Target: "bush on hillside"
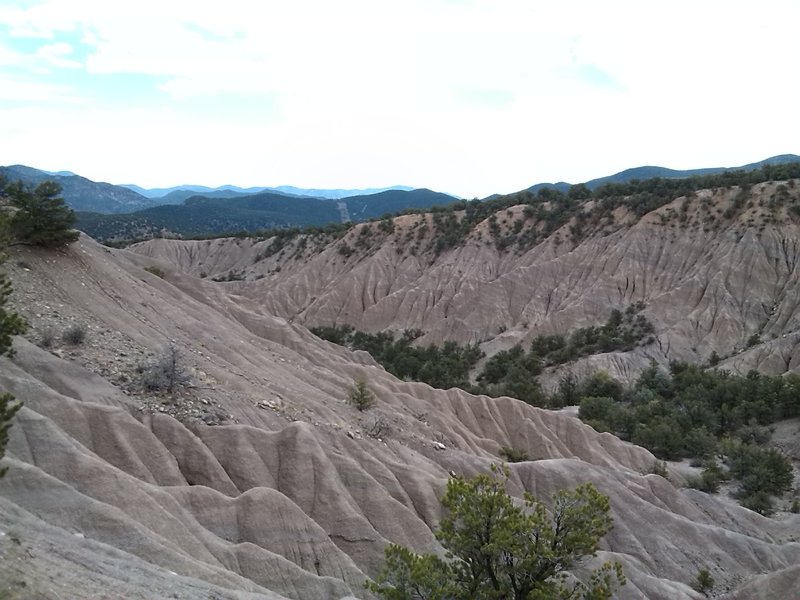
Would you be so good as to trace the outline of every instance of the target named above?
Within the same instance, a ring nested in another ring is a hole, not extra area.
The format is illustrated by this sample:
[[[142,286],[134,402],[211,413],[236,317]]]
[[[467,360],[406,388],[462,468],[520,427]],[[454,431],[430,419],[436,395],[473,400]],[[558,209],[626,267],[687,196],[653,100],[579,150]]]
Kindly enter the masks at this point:
[[[157,266],[153,265],[144,267],[144,270],[158,277],[163,279],[166,274],[164,270]]]
[[[74,324],[65,330],[62,334],[62,341],[67,344],[72,345],[80,345],[85,341],[87,333],[86,327],[81,324]]]
[[[568,579],[568,572],[588,557],[596,556],[601,538],[613,528],[608,497],[603,495],[591,484],[584,484],[573,490],[561,490],[554,495],[551,513],[537,500],[527,493],[522,505],[515,502],[504,489],[509,472],[506,468],[503,479],[480,474],[470,479],[458,476],[450,478],[442,501],[444,516],[435,535],[446,551],[445,557],[435,554],[417,554],[402,546],[391,544],[385,550],[385,565],[375,580],[366,582],[366,588],[388,600],[407,600],[418,598],[461,600],[488,598],[519,600],[534,598],[561,599],[608,600],[618,586],[626,584],[621,565],[609,562],[591,571],[586,582]]]
[[[140,381],[143,388],[147,391],[173,393],[179,385],[183,385],[190,380],[190,376],[183,362],[180,351],[175,345],[169,344],[153,359],[139,367]]]
[[[357,379],[354,382],[348,393],[348,402],[358,410],[363,412],[373,407],[375,403],[375,396],[369,389],[363,379]]]
[[[524,462],[530,460],[528,453],[522,449],[513,447],[503,446],[500,450],[499,455],[505,460],[510,463]]]
[[[696,579],[693,586],[695,590],[707,596],[713,588],[714,584],[714,580],[707,568],[701,568],[698,572]]]

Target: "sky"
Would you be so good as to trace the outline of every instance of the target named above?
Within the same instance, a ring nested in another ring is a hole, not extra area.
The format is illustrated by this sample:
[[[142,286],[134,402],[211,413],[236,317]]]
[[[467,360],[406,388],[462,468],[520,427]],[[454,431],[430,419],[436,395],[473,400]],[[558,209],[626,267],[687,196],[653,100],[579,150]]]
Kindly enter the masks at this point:
[[[191,0],[0,0],[0,165],[23,164],[50,171],[68,170],[98,181],[162,188],[179,184],[340,188],[382,187],[399,184],[433,189],[468,198],[515,191],[543,181],[578,183],[636,166],[656,165],[679,169],[741,165],[779,154],[800,152],[800,4],[797,0],[719,1],[355,0]]]

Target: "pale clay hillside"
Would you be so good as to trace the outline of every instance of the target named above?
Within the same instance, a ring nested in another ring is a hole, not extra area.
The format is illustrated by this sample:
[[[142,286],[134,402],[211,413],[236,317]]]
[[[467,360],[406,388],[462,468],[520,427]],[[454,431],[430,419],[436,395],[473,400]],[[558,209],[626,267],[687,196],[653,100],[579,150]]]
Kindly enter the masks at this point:
[[[307,326],[348,324],[365,331],[421,329],[427,333],[421,342],[479,342],[488,355],[544,333],[563,333],[579,327],[601,324],[611,311],[644,301],[644,314],[656,325],[656,341],[633,352],[590,357],[577,370],[602,368],[627,381],[653,360],[663,365],[674,359],[702,363],[715,351],[723,359],[721,366],[743,372],[753,368],[775,374],[800,369],[800,285],[800,225],[785,209],[769,210],[767,202],[781,182],[753,185],[751,205],[731,220],[719,216],[730,206],[739,188],[699,191],[694,198],[680,198],[638,220],[622,208],[594,234],[576,243],[570,235],[571,221],[541,243],[524,252],[498,251],[486,222],[478,224],[461,247],[438,254],[431,249],[434,235],[430,215],[410,215],[394,218],[395,230],[388,235],[375,223],[358,225],[341,240],[332,241],[300,235],[278,253],[259,260],[274,240],[226,239],[195,241],[154,240],[133,246],[132,251],[157,259],[184,273],[212,278],[233,272],[244,280],[225,284],[239,302],[254,302],[267,312]],[[522,205],[498,212],[498,223],[507,230],[524,215]],[[358,243],[363,229],[371,230],[366,243]],[[764,342],[747,348],[754,333]],[[788,189],[793,197],[800,197],[800,186]],[[341,252],[342,245],[355,251],[347,258]],[[685,223],[678,216],[686,202]]]
[[[683,470],[671,465],[669,480],[650,473],[657,459],[650,452],[584,425],[570,413],[542,410],[510,398],[494,399],[397,380],[362,352],[352,352],[314,337],[305,326],[346,322],[366,330],[421,328],[427,341],[479,341],[489,353],[537,335],[600,323],[614,310],[642,300],[658,339],[631,352],[582,358],[576,371],[603,368],[628,382],[653,359],[703,362],[715,350],[726,368],[781,373],[798,370],[798,225],[787,213],[754,205],[732,220],[707,224],[708,214],[726,210],[735,189],[682,198],[638,220],[623,212],[577,241],[566,226],[526,252],[499,252],[489,238],[489,224],[479,224],[464,245],[436,254],[419,223],[431,216],[408,215],[394,219],[394,232],[381,232],[376,224],[355,226],[342,240],[290,240],[283,250],[264,257],[271,240],[150,241],[125,250],[107,248],[86,237],[60,251],[16,247],[6,265],[14,285],[13,306],[29,320],[30,332],[15,341],[16,356],[0,359],[0,386],[26,402],[14,422],[5,461],[10,468],[0,483],[0,576],[16,584],[11,598],[112,598],[317,599],[372,598],[362,584],[379,570],[388,540],[425,552],[439,549],[432,532],[441,517],[440,497],[450,473],[475,474],[500,461],[501,446],[523,449],[533,460],[511,465],[510,491],[548,499],[555,490],[590,481],[610,497],[615,526],[596,560],[620,560],[629,581],[616,596],[625,600],[702,599],[691,587],[700,566],[708,567],[715,581],[714,597],[741,600],[796,599],[800,574],[800,515],[781,512],[769,519],[737,505],[731,498],[682,488]],[[136,384],[138,366],[172,343],[191,377],[173,398],[144,393]],[[349,386],[362,377],[378,398],[375,409],[361,413],[346,402]],[[87,328],[86,342],[73,346],[56,341],[45,350],[42,340],[77,323]],[[497,215],[502,227],[512,227],[522,208]],[[772,183],[754,186],[755,198],[772,194]],[[233,271],[240,280],[222,283],[211,280]],[[795,439],[795,424],[783,424],[786,439]],[[745,348],[755,332],[762,342]]]

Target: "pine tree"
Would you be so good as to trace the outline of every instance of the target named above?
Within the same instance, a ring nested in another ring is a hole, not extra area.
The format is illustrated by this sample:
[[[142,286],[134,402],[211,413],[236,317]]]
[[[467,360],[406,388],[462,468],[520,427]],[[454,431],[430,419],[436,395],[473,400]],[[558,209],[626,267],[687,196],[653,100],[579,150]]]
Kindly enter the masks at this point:
[[[72,229],[75,222],[74,212],[64,204],[63,198],[59,197],[62,188],[55,182],[45,181],[32,190],[25,187],[21,181],[6,186],[5,193],[11,200],[11,204],[18,209],[11,218],[11,230],[16,243],[47,247],[59,247],[76,241],[80,233]]]
[[[363,379],[359,379],[354,381],[353,387],[351,387],[348,398],[349,402],[360,411],[364,411],[367,410],[373,406],[375,402],[374,394],[370,391]]]

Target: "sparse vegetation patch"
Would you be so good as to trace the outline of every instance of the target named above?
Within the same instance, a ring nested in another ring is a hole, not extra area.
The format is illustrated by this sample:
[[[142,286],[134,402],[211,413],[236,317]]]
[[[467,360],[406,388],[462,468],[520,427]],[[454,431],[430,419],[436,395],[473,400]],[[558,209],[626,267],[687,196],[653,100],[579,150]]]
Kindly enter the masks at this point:
[[[154,266],[148,266],[144,267],[144,270],[160,278],[164,278],[166,274],[163,269],[157,266],[153,265]]]
[[[525,450],[513,447],[503,446],[500,450],[499,455],[506,461],[510,463],[524,462],[530,460],[528,453]]]
[[[567,336],[558,334],[537,336],[531,343],[527,352],[520,346],[492,355],[477,378],[483,392],[493,396],[508,395],[539,406],[550,405],[553,401],[562,406],[557,395],[546,399],[535,379],[541,374],[544,368],[564,364],[592,354],[616,351],[629,351],[641,344],[652,343],[654,327],[641,312],[644,308],[644,304],[638,303],[628,307],[625,311],[614,310],[606,323],[601,326],[593,326],[577,329]]]
[[[413,342],[423,334],[419,330],[407,330],[398,336],[389,331],[373,334],[355,331],[351,326],[323,326],[311,328],[312,333],[331,342],[354,349],[367,351],[390,372],[401,379],[424,382],[434,387],[445,389],[452,387],[469,388],[469,372],[483,355],[477,345],[460,346],[453,342],[447,342],[440,347],[432,345],[425,347],[414,346]]]
[[[599,431],[608,431],[647,448],[659,458],[670,460],[695,457],[705,466],[701,475],[689,481],[690,486],[712,493],[719,489],[721,482],[730,479],[737,481],[736,497],[743,505],[763,514],[773,511],[773,497],[791,489],[793,478],[790,462],[780,451],[765,447],[771,436],[768,426],[777,420],[800,416],[800,376],[768,376],[752,371],[745,376],[734,375],[724,371],[706,371],[702,367],[683,363],[673,363],[668,374],[654,366],[644,371],[634,385],[626,389],[605,374],[597,374],[582,384],[579,417]],[[721,455],[722,465],[716,461]]]

